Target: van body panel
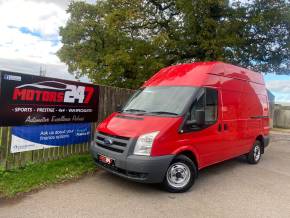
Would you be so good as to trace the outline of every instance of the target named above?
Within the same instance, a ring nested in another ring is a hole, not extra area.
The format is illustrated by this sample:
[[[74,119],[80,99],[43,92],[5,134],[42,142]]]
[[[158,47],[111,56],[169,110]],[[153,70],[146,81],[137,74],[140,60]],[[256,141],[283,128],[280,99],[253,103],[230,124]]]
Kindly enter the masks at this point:
[[[143,134],[151,132],[159,131],[163,133],[167,132],[171,127],[178,125],[182,122],[182,117],[168,117],[148,116],[146,115],[140,116],[129,114],[114,113],[103,121],[98,127],[98,131],[107,133],[113,135],[118,135],[126,137],[135,138]]]
[[[118,154],[93,145],[92,154],[96,158],[99,153],[115,158],[119,168],[123,170],[132,171],[139,170],[150,177],[143,181],[150,182],[152,174],[161,176],[153,179],[160,182],[165,174],[155,170],[151,175],[152,166],[156,167],[161,166],[162,157],[166,157],[166,163],[162,164],[161,171],[164,171],[172,159],[177,155],[184,152],[190,152],[195,158],[198,169],[200,169],[225,160],[249,153],[254,143],[257,138],[262,139],[262,144],[266,147],[269,143],[269,103],[264,80],[261,74],[243,68],[220,62],[203,62],[201,63],[183,64],[162,69],[142,85],[141,90],[147,87],[181,87],[185,86],[194,87],[199,87],[207,93],[209,89],[218,94],[215,101],[208,99],[207,94],[203,94],[195,93],[195,97],[188,104],[185,108],[183,113],[176,116],[164,115],[137,114],[122,112],[114,113],[98,125],[97,130],[100,134],[108,134],[108,138],[121,137],[127,137],[130,142],[129,147],[123,154]],[[186,122],[190,116],[190,111],[193,106],[198,104],[198,97],[204,96],[203,108],[207,108],[209,118],[215,117],[213,121],[203,127],[192,129],[186,129]],[[133,154],[135,144],[138,138],[142,135],[158,131],[158,134],[154,140],[151,151],[150,157],[141,157],[142,161],[138,156]],[[153,158],[157,164],[146,164],[146,160],[154,162]],[[131,165],[136,160],[138,162],[137,167]]]
[[[193,64],[184,64],[165,68],[160,71],[144,83],[143,87],[154,86],[194,86],[198,87],[203,86],[206,82],[208,78],[208,74],[207,74],[211,69],[213,65],[212,63],[195,63]]]

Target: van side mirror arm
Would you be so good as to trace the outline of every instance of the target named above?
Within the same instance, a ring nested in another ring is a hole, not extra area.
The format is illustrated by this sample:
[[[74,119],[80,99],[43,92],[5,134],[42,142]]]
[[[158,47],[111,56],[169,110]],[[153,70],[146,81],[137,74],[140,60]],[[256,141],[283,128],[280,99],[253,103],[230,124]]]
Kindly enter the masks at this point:
[[[196,124],[196,120],[187,120],[186,123],[187,127],[188,126]]]
[[[192,125],[196,125],[200,127],[204,126],[205,124],[205,111],[203,110],[196,110],[195,113],[195,118],[197,119],[193,120],[187,120],[185,124],[188,126]]]

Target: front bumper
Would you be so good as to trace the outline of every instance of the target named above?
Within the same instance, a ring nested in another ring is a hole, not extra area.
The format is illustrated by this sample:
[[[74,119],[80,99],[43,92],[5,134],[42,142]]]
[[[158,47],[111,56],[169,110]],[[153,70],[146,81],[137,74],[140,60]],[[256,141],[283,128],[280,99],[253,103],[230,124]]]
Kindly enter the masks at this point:
[[[134,155],[129,152],[131,149],[129,148],[127,152],[120,154],[108,150],[98,146],[94,142],[91,147],[91,153],[97,166],[109,172],[127,179],[139,182],[146,183],[162,183],[163,179],[169,165],[173,159],[173,155],[160,156],[156,157],[151,157]],[[114,166],[109,166],[111,165],[104,164],[98,160],[98,155],[102,154],[115,160]]]

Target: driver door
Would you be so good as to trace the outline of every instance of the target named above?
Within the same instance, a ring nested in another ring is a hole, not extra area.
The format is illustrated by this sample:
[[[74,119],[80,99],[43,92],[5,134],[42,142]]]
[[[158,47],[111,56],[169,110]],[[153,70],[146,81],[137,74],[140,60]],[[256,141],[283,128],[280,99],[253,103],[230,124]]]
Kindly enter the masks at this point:
[[[221,95],[219,89],[209,88],[204,88],[200,94],[196,99],[192,105],[189,112],[189,120],[196,120],[196,110],[204,110],[205,118],[205,122],[203,126],[191,125],[186,127],[186,134],[190,144],[198,154],[199,158],[199,164],[201,168],[224,160],[227,155],[228,151],[226,140],[223,136],[222,122],[221,115],[222,117],[221,108]]]

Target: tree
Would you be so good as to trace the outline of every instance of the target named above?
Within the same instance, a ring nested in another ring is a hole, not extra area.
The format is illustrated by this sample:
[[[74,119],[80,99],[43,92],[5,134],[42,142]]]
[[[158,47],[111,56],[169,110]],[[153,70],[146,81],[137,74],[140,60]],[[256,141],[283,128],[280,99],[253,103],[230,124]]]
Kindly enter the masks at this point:
[[[185,62],[219,60],[247,67],[263,72],[289,73],[290,56],[290,6],[287,0],[257,0],[250,3],[243,3],[236,1],[231,3],[227,0],[98,0],[96,4],[90,4],[82,2],[74,2],[70,4],[68,11],[70,18],[65,27],[60,28],[63,46],[58,52],[59,58],[69,66],[69,71],[77,76],[87,75],[93,82],[121,87],[136,88],[162,67]]]

